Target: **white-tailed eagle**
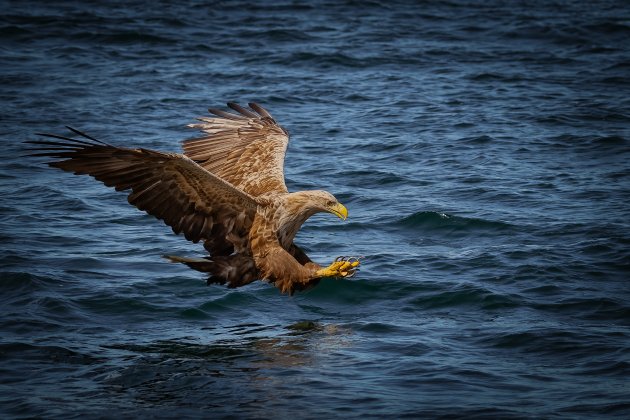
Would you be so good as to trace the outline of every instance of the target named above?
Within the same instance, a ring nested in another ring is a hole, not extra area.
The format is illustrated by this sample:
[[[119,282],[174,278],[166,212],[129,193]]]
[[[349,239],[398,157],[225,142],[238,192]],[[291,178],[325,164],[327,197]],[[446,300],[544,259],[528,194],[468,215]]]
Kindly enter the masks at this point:
[[[202,241],[209,255],[203,258],[166,257],[172,261],[183,263],[196,270],[209,273],[208,284],[217,283],[238,287],[260,279],[273,283],[284,293],[292,293],[316,285],[322,277],[349,277],[355,273],[359,265],[359,258],[338,257],[328,268],[312,262],[294,242],[294,238],[303,223],[316,212],[329,212],[345,220],[348,210],[331,194],[325,191],[304,191],[289,193],[285,184],[283,169],[289,135],[264,108],[254,102],[247,109],[234,103],[227,104],[235,113],[214,109],[208,110],[216,116],[197,119],[201,122],[188,126],[202,130],[204,136],[183,142],[184,154],[165,153],[142,148],[127,148],[110,145],[69,127],[80,139],[52,134],[40,134],[50,139],[29,141],[36,146],[33,155],[57,158],[48,165],[79,175],[87,174],[118,191],[129,190],[128,202],[169,225],[176,234],[183,233],[186,239],[196,243]]]

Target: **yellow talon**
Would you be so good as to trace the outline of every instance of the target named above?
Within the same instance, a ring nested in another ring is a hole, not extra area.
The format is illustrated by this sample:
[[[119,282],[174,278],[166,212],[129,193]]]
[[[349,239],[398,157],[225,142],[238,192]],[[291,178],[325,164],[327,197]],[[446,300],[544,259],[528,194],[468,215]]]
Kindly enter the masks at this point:
[[[352,263],[346,261],[337,269],[342,272],[346,271],[350,268],[352,267]]]
[[[351,277],[357,272],[357,268],[360,264],[360,259],[364,257],[351,257],[341,256],[336,258],[328,267],[319,270],[314,274],[318,277]]]

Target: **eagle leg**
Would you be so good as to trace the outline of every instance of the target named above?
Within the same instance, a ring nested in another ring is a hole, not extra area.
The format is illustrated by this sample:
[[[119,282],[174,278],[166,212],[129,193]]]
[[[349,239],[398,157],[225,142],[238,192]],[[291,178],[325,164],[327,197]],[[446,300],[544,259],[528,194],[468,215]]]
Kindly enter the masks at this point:
[[[350,257],[342,256],[337,258],[327,267],[319,270],[314,274],[318,277],[342,277],[340,278],[352,277],[356,272],[360,263],[360,259],[363,257]]]

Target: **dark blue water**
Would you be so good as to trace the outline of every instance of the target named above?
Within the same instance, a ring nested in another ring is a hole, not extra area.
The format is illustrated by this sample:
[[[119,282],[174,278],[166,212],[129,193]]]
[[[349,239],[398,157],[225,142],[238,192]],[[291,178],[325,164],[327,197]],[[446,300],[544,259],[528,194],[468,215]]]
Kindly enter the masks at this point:
[[[47,2],[1,1],[0,40],[0,193],[0,414],[4,417],[84,418],[88,416],[299,418],[366,417],[629,418],[630,409],[630,9],[625,1],[431,2],[275,2],[269,5],[232,2]],[[326,280],[313,290],[289,298],[263,282],[235,290],[206,286],[204,275],[160,259],[161,254],[202,255],[202,248],[174,235],[163,224],[128,205],[124,196],[88,178],[69,175],[20,156],[35,132],[65,133],[64,125],[71,125],[113,144],[179,151],[179,142],[196,134],[184,126],[227,101],[259,101],[293,134],[285,165],[289,190],[327,188],[349,208],[350,218],[345,224],[330,215],[317,215],[307,222],[297,240],[317,262],[326,263],[340,255],[366,255],[361,272],[349,281]]]

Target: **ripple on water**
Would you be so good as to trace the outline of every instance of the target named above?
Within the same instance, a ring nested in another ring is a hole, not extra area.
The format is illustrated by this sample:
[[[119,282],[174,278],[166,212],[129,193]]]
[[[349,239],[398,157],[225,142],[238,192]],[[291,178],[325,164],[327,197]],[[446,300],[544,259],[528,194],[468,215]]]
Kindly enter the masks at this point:
[[[439,232],[440,234],[451,235],[464,235],[483,232],[486,233],[500,233],[505,234],[506,231],[516,231],[516,226],[505,222],[475,218],[471,218],[451,215],[443,213],[431,211],[419,211],[396,221],[393,225],[399,227],[425,233]]]

